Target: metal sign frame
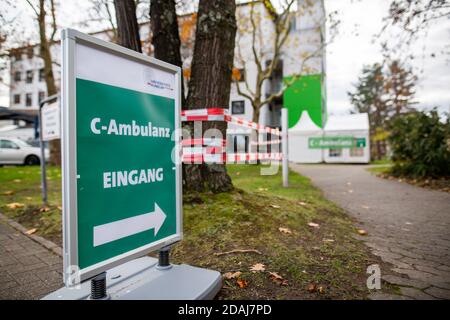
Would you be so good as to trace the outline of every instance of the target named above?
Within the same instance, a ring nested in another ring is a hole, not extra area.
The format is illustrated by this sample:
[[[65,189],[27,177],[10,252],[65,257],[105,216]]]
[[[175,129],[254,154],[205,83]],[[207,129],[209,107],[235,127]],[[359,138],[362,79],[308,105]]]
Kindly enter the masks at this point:
[[[175,77],[175,110],[174,129],[177,133],[181,127],[180,119],[181,101],[181,68],[144,55],[126,48],[84,34],[72,29],[63,29],[62,34],[62,69],[61,112],[62,117],[61,126],[62,150],[63,204],[63,221],[64,281],[67,286],[75,285],[77,281],[83,281],[111,268],[118,265],[169,245],[181,240],[183,236],[182,229],[182,178],[181,163],[178,159],[180,154],[180,135],[175,133],[175,155],[176,209],[176,233],[164,238],[111,258],[80,270],[78,260],[77,187],[77,136],[76,117],[77,113],[76,92],[76,56],[75,46],[79,44],[114,55],[167,72],[172,73]]]

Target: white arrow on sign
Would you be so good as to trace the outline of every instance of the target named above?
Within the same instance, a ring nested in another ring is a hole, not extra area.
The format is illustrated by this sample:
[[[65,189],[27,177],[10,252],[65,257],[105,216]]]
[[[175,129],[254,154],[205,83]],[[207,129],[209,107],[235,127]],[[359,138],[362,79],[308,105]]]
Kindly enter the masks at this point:
[[[151,229],[154,229],[155,237],[166,219],[166,215],[159,206],[155,202],[155,207],[154,211],[136,216],[97,226],[94,227],[93,234],[93,239],[94,247],[107,243]]]

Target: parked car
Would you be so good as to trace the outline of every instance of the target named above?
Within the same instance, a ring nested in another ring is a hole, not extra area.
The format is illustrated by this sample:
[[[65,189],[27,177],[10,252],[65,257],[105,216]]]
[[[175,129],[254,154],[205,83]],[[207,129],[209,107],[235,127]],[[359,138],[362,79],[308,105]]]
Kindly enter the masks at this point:
[[[34,147],[27,143],[22,140],[14,138],[0,138],[0,165],[11,164],[38,165],[40,164],[41,159],[40,152],[41,152],[39,147]],[[49,150],[45,148],[44,152],[45,156],[45,161],[48,161],[49,157]]]

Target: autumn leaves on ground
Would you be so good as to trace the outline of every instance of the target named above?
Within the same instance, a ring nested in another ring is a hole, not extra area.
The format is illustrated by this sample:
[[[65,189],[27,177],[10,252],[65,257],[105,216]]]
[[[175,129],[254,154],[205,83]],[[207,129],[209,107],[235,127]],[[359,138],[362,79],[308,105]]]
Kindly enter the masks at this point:
[[[317,189],[313,187],[308,179],[290,172],[290,188],[281,188],[281,175],[261,176],[259,165],[230,165],[228,169],[237,190],[230,193],[216,194],[190,194],[184,196],[184,239],[172,249],[172,262],[183,263],[221,271],[224,278],[224,285],[218,296],[219,299],[346,299],[365,298],[368,292],[366,285],[366,267],[373,263],[379,263],[362,243],[353,238],[357,231],[343,211],[325,199]],[[39,167],[0,167],[0,212],[22,223],[32,233],[38,234],[61,244],[60,169],[49,168],[50,204],[44,209],[40,204]]]

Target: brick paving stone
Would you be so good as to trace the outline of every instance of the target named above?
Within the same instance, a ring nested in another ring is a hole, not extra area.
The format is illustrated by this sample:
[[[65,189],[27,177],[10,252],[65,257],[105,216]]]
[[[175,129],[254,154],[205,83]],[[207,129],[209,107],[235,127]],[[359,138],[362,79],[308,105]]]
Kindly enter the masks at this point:
[[[450,299],[450,290],[448,290],[440,288],[434,287],[433,287],[426,289],[424,292],[434,297],[442,299]]]
[[[418,289],[413,288],[409,287],[401,287],[400,290],[401,294],[408,297],[418,300],[435,300],[435,297],[429,295]]]
[[[412,298],[404,296],[391,294],[381,293],[373,293],[368,296],[368,298],[371,300],[412,300]]]
[[[39,299],[58,288],[62,287],[62,258],[48,250],[25,235],[12,228],[4,221],[0,219],[0,300],[23,299]]]
[[[323,190],[325,196],[339,205],[359,222],[359,226],[367,231],[368,235],[364,237],[356,236],[355,238],[362,240],[383,260],[395,266],[392,270],[404,275],[387,276],[386,281],[399,285],[404,285],[410,287],[402,290],[404,294],[414,295],[416,299],[427,298],[428,294],[438,299],[449,297],[450,287],[450,193],[425,189],[396,181],[379,178],[367,171],[367,165],[301,165],[291,164],[292,169],[310,178],[314,184]],[[389,298],[378,292],[374,297]],[[350,194],[349,189],[353,190]]]
[[[430,287],[430,284],[419,280],[416,280],[393,275],[385,275],[387,276],[382,276],[382,279],[392,284],[398,285],[401,286],[405,286],[414,287],[420,289],[424,289]]]

